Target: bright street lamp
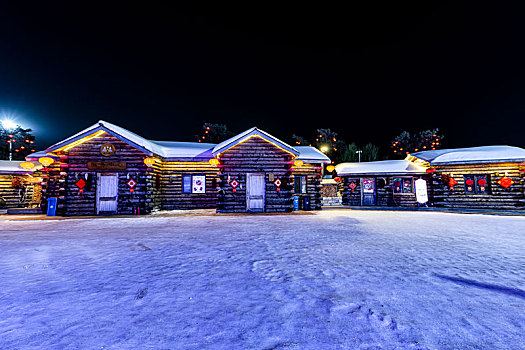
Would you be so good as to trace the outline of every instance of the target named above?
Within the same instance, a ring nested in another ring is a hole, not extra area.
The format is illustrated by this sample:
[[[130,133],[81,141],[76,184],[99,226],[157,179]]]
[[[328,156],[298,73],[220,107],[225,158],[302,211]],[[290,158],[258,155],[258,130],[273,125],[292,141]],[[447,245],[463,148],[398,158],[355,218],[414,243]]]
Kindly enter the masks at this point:
[[[4,119],[0,121],[0,122],[2,126],[5,130],[9,132],[17,128],[18,124],[17,124],[13,121],[9,119]],[[9,161],[12,161],[12,143],[14,142],[13,137],[13,135],[8,135],[9,151]]]
[[[329,149],[328,146],[321,146],[320,150],[322,150],[320,151],[324,153],[328,152]]]

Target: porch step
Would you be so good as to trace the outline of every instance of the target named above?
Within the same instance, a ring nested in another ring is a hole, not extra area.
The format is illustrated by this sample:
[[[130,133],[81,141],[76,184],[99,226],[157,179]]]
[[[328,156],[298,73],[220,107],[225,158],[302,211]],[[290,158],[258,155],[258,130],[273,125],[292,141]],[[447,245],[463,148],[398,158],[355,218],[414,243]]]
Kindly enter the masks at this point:
[[[10,215],[15,215],[34,214],[42,214],[42,210],[39,208],[10,208],[8,209],[7,210],[7,214]]]

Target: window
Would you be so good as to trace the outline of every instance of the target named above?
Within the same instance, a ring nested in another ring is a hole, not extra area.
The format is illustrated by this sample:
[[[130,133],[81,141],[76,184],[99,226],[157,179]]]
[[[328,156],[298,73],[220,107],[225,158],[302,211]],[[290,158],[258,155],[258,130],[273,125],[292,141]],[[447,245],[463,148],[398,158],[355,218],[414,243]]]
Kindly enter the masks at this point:
[[[182,193],[189,193],[193,192],[191,190],[192,176],[190,175],[183,175],[182,178]]]
[[[465,193],[468,194],[489,194],[489,188],[490,182],[489,175],[464,175],[464,179]]]
[[[206,176],[204,175],[183,175],[182,178],[182,193],[205,193],[206,189]]]
[[[393,189],[394,193],[413,193],[413,179],[411,178],[394,178],[393,185]]]
[[[306,180],[306,176],[294,176],[294,192],[297,194],[307,193],[307,187]]]

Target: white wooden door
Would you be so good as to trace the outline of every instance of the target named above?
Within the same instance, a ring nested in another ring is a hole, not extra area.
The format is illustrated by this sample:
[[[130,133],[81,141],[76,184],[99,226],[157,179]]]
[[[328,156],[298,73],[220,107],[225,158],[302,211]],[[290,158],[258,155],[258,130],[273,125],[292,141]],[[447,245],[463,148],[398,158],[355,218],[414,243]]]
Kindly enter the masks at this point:
[[[265,191],[266,187],[265,180],[265,173],[247,173],[246,190],[246,195],[247,211],[256,212],[263,212],[265,207]]]
[[[98,173],[97,178],[97,214],[102,213],[117,213],[118,188],[118,175],[112,174],[106,174]]]

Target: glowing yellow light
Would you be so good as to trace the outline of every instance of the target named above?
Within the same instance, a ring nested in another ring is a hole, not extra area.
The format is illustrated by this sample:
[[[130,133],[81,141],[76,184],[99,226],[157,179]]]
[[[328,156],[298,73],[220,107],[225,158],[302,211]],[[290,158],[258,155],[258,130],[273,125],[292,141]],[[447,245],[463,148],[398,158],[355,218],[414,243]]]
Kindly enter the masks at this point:
[[[335,170],[335,166],[331,165],[330,165],[326,167],[326,170],[329,172],[333,172]]]
[[[146,158],[145,160],[144,158],[144,163],[148,166],[150,166],[154,164],[156,160],[153,158]]]
[[[54,163],[54,160],[52,158],[48,157],[41,157],[43,158],[39,158],[38,162],[39,161],[42,165],[46,167]]]
[[[297,166],[298,167],[303,165],[305,163],[301,160],[295,160],[294,162],[294,166]]]
[[[321,152],[325,153],[328,152],[329,149],[328,146],[323,146],[320,148]]]
[[[34,167],[34,164],[30,162],[24,162],[20,164],[20,167],[24,169],[28,170]]]
[[[209,162],[212,166],[216,166],[220,163],[218,159],[214,158],[211,158],[209,161]]]
[[[59,150],[66,151],[67,151],[72,148],[77,146],[94,138],[99,136],[104,133],[106,132],[102,130],[99,130],[99,131],[93,134],[80,139],[74,142],[73,142],[62,149],[55,150],[57,151],[61,151]]]

